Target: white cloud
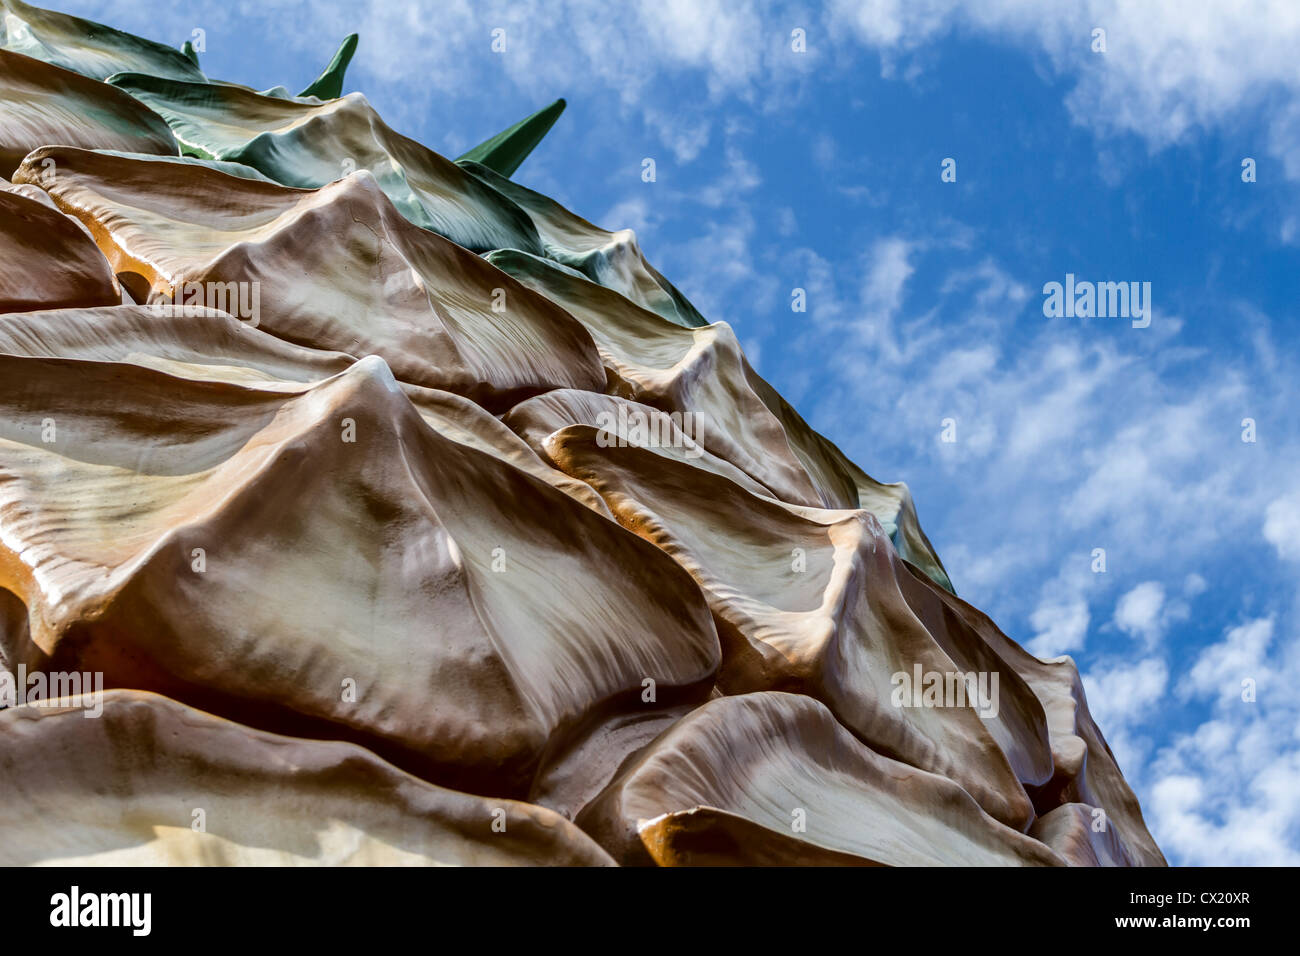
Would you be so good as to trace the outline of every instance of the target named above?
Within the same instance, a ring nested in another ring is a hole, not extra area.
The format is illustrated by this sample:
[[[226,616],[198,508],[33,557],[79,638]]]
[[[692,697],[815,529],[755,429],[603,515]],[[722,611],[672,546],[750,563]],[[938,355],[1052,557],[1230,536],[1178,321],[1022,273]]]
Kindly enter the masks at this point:
[[[679,113],[672,114],[654,107],[646,107],[643,111],[645,122],[659,137],[660,141],[670,149],[677,162],[686,163],[693,161],[709,143],[712,129],[708,121],[698,118],[684,117]]]
[[[1046,600],[1039,604],[1030,617],[1030,624],[1036,635],[1024,646],[1035,656],[1048,659],[1082,649],[1085,645],[1090,616],[1087,602],[1081,598],[1076,598],[1063,603]]]
[[[1091,712],[1108,737],[1131,730],[1140,719],[1148,715],[1154,705],[1164,698],[1168,687],[1169,671],[1165,661],[1155,658],[1144,658],[1133,663],[1114,665],[1107,669],[1084,674],[1083,681]]]
[[[913,245],[906,240],[895,236],[877,240],[868,252],[862,290],[862,300],[872,313],[887,320],[893,317],[900,307],[904,288],[914,269],[909,260]]]
[[[1204,650],[1178,686],[1181,697],[1211,697],[1212,716],[1159,749],[1150,763],[1144,805],[1152,832],[1170,857],[1190,865],[1300,865],[1300,701],[1291,690],[1300,678],[1300,643],[1274,644],[1274,620],[1258,617],[1228,630],[1223,640]],[[1241,678],[1258,679],[1256,699],[1242,700]]]
[[[703,205],[713,208],[725,206],[734,206],[742,194],[752,191],[762,184],[762,179],[755,164],[746,157],[734,143],[728,142],[724,151],[724,160],[720,176],[715,181],[700,192],[698,199]]]
[[[1280,558],[1292,561],[1300,561],[1300,494],[1294,492],[1271,501],[1266,511],[1263,533],[1266,540],[1275,547]]]
[[[973,302],[980,310],[1005,310],[1009,305],[1014,312],[1030,298],[1030,290],[1002,268],[991,258],[986,257],[972,268],[955,270],[946,279],[940,291],[945,295],[973,288]]]
[[[1222,701],[1232,701],[1240,698],[1243,680],[1255,681],[1257,692],[1267,688],[1272,669],[1265,663],[1268,648],[1273,639],[1274,623],[1272,617],[1253,620],[1228,630],[1223,641],[1205,648],[1200,654],[1181,687],[1184,696],[1199,694],[1218,698]]]
[[[782,207],[777,212],[777,230],[778,234],[784,237],[790,237],[798,233],[799,229],[799,223],[793,209],[789,207]]]
[[[624,199],[614,205],[598,222],[611,224],[616,229],[632,229],[639,239],[643,239],[651,230],[656,220],[650,204],[646,199],[640,196],[633,196]]]
[[[1114,619],[1116,625],[1123,631],[1144,641],[1148,648],[1156,646],[1163,635],[1164,625],[1162,619],[1165,597],[1164,587],[1157,582],[1149,581],[1138,585],[1123,595],[1117,604]]]

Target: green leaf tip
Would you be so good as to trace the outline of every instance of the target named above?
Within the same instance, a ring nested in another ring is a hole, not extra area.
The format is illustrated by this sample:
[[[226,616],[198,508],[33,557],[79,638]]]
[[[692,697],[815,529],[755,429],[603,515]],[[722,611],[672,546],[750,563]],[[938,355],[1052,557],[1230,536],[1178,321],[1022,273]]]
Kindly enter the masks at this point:
[[[199,65],[199,60],[198,55],[191,41],[187,40],[182,46],[181,51],[197,68]]]
[[[568,104],[561,98],[468,151],[457,159],[477,162],[506,177],[511,176],[551,129]]]
[[[341,97],[345,72],[357,48],[359,36],[354,33],[345,38],[329,64],[317,79],[298,95],[303,97],[315,96],[323,100]]]

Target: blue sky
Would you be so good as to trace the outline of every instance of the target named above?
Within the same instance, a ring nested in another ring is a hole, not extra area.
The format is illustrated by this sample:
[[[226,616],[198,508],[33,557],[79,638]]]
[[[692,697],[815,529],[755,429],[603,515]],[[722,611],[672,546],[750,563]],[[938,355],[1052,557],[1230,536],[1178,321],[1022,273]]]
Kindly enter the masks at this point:
[[[256,86],[306,87],[349,31],[362,37],[345,89],[362,91],[393,127],[452,157],[560,95],[569,110],[515,177],[607,228],[634,228],[648,257],[712,320],[731,323],[758,370],[875,478],[909,483],[923,523],[962,595],[991,614],[1008,634],[1044,657],[1069,652],[1084,673],[1091,706],[1171,863],[1300,864],[1300,440],[1296,343],[1300,328],[1300,6],[1289,0],[1082,0],[1078,2],[911,0],[806,5],[679,0],[611,5],[591,2],[442,3],[65,0],[58,8],[176,45],[202,29],[207,74]],[[1069,272],[1082,279],[1151,282],[1154,312],[1148,329],[1121,319],[1045,318],[1042,287]],[[807,313],[791,312],[792,289],[806,289]],[[940,181],[944,158],[957,160],[957,182]],[[1242,182],[1243,158],[1255,159],[1257,182]],[[1106,573],[1093,573],[1094,548],[1106,549]],[[1106,52],[1092,51],[1094,28],[1106,30]],[[641,179],[645,157],[656,160],[656,182]],[[495,28],[505,29],[505,52],[490,49]],[[954,420],[956,441],[940,441],[944,419]],[[1256,442],[1242,441],[1245,418],[1255,420]],[[1242,701],[1242,680],[1255,681],[1256,700]],[[806,51],[792,50],[793,30],[804,30]]]

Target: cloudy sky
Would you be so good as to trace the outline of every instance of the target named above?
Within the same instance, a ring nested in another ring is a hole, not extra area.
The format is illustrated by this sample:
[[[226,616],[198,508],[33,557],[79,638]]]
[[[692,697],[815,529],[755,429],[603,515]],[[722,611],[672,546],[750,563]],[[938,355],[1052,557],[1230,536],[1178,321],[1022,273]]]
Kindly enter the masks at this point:
[[[816,5],[672,0],[639,3],[352,0],[66,0],[54,5],[176,46],[201,29],[207,74],[256,86],[306,87],[349,31],[362,34],[346,90],[362,90],[393,127],[452,157],[560,95],[570,107],[546,142],[514,177],[607,228],[634,228],[648,256],[711,320],[731,323],[759,371],[875,478],[910,484],[923,522],[960,592],[1041,657],[1070,653],[1084,674],[1090,702],[1171,863],[1300,864],[1300,373],[1300,69],[1300,5],[1291,0],[873,0]],[[1119,318],[1045,317],[1043,285],[1077,279],[1151,283],[1150,326]],[[793,289],[805,290],[807,312],[791,311]],[[642,181],[643,159],[655,159],[656,181]],[[955,160],[955,182],[942,181],[944,159]],[[492,51],[493,30],[505,30],[503,52]]]

